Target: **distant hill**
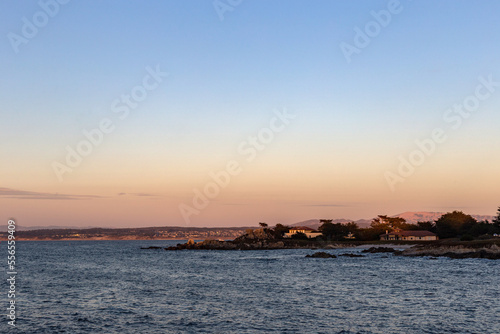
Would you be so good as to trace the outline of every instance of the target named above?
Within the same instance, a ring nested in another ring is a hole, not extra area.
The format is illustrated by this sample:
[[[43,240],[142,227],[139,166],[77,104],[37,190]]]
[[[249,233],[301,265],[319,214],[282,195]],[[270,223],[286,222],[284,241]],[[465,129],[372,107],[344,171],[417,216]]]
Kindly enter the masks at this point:
[[[364,228],[369,226],[371,222],[371,220],[362,219],[358,220],[352,220],[346,219],[340,218],[342,219],[334,219],[333,218],[332,223],[340,223],[345,224],[353,221],[360,227]],[[292,226],[305,226],[310,227],[314,229],[318,229],[321,224],[319,219],[312,219],[308,220],[289,225]]]
[[[400,217],[405,219],[407,223],[411,223],[414,224],[418,222],[431,221],[435,221],[441,217],[446,212],[405,212],[400,214],[394,215],[391,217]],[[354,221],[359,227],[364,228],[369,227],[372,219],[361,219],[357,220],[341,219],[333,219],[331,223],[346,223]],[[313,228],[318,229],[320,225],[320,219],[310,219],[305,221],[304,221],[289,225],[292,226],[305,226]],[[496,216],[482,215],[470,215],[479,221],[487,220],[491,222]]]
[[[304,226],[309,227],[315,229],[319,228],[320,224],[320,220],[318,219],[311,219],[309,220],[308,220],[289,225],[290,226],[294,227],[295,226]]]
[[[398,217],[403,218],[409,223],[414,223],[428,221],[435,221],[439,219],[446,212],[406,212],[398,214],[391,217]],[[491,222],[496,216],[482,215],[477,215],[471,214],[472,217],[479,221],[487,220]]]
[[[66,229],[86,229],[97,228],[93,226],[82,227],[70,226],[53,226],[55,225],[49,226],[28,226],[16,225],[16,231],[20,231],[41,230],[45,230]],[[7,231],[7,225],[0,225],[0,231],[3,232]]]

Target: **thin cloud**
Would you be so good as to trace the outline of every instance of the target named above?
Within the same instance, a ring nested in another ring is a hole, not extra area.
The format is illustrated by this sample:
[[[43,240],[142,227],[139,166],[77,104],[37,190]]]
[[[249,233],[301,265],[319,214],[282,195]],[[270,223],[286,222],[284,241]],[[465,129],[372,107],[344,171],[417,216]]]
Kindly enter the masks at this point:
[[[89,199],[102,198],[102,196],[88,195],[75,195],[67,194],[49,193],[26,191],[7,188],[0,188],[0,198],[20,199],[39,200],[76,200]]]
[[[351,206],[336,204],[305,204],[300,206],[311,207],[349,207]]]
[[[162,197],[161,195],[145,193],[128,193],[120,192],[122,193],[118,193],[117,196],[128,196],[145,197],[152,197],[156,198],[158,197]]]

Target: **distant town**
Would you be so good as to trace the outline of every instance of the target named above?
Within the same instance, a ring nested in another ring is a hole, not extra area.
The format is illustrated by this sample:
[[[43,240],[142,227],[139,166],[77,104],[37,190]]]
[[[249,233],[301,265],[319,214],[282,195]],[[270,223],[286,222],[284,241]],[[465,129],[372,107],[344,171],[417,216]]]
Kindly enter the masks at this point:
[[[71,228],[59,229],[48,229],[22,230],[16,231],[16,239],[19,240],[146,240],[171,240],[202,239],[213,239],[222,240],[233,239],[245,233],[247,227],[221,228],[181,227],[169,226],[167,227],[124,228],[103,228],[75,229]],[[7,240],[7,232],[2,231],[0,234],[0,240]]]

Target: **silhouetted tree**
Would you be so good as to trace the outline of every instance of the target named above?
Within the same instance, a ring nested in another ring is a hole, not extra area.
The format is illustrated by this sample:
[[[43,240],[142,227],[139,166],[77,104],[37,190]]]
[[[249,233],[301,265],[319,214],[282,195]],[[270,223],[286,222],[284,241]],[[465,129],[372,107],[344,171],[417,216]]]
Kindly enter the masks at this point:
[[[382,233],[385,233],[385,230],[381,231],[370,227],[371,228],[365,228],[361,230],[360,231],[360,240],[366,241],[379,240]]]
[[[357,235],[359,232],[359,228],[357,224],[353,222],[348,222],[350,223],[345,224],[348,234],[349,232],[355,235]]]
[[[276,224],[276,226],[274,228],[274,233],[276,238],[282,238],[284,234],[288,232],[290,228],[289,227],[282,224]]]
[[[498,207],[497,214],[497,215],[493,220],[493,222],[492,220],[494,226],[500,228],[500,207]]]
[[[451,213],[447,213],[441,216],[436,222],[436,231],[440,239],[441,238],[452,238],[464,234],[474,226],[478,222],[473,217],[464,213],[460,211],[454,211]]]
[[[268,226],[268,224],[263,222],[260,222],[259,225],[263,228],[269,227]]]
[[[471,226],[467,229],[466,230],[464,226],[463,234],[464,233],[473,237],[478,237],[483,235],[492,234],[494,233],[493,229],[493,225],[488,222],[489,221],[481,221]]]
[[[418,231],[419,230],[424,230],[431,231],[435,231],[435,226],[433,222],[427,221],[425,222],[417,222]]]
[[[391,223],[388,222],[386,218],[390,218],[384,215],[380,215],[376,218],[372,219],[372,222],[370,223],[370,227],[374,229],[381,230],[388,230],[392,231],[393,228]]]
[[[296,232],[298,233],[294,233],[291,237],[291,239],[302,240],[307,240],[308,238],[306,234],[301,232]]]
[[[356,224],[354,223],[343,224],[339,223],[332,223],[331,220],[323,223],[319,228],[323,235],[329,240],[337,240],[335,241],[343,240],[347,236],[349,232],[357,233],[358,229]]]
[[[334,224],[333,224],[331,219],[329,220],[323,219],[319,222],[323,224],[318,229],[321,233],[322,231],[323,236],[329,240],[330,240],[335,230]]]

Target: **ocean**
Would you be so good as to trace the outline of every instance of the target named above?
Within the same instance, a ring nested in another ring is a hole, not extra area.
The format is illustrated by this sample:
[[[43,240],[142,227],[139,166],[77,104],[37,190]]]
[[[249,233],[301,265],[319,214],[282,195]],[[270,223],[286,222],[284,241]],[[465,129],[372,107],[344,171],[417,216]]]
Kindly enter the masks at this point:
[[[0,333],[281,333],[500,333],[500,261],[480,259],[417,258],[399,257],[388,254],[368,254],[362,258],[341,257],[334,259],[304,258],[316,250],[211,251],[180,251],[144,250],[139,247],[176,245],[177,241],[25,241],[16,243],[16,328],[10,328],[5,314],[0,325]],[[0,247],[7,279],[7,255],[6,242],[2,241]],[[327,250],[332,254],[359,253],[362,249]],[[8,307],[7,294],[8,286],[5,282],[3,294],[3,310]]]

